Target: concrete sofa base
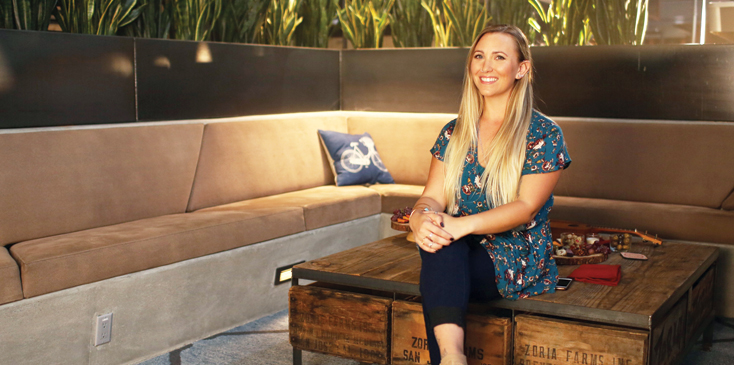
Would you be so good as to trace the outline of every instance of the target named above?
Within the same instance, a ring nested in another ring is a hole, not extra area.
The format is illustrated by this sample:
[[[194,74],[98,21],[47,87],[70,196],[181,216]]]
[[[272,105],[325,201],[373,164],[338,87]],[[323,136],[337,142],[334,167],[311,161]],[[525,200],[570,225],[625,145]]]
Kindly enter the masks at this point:
[[[106,364],[137,363],[286,308],[288,284],[274,285],[275,268],[303,260],[310,260],[380,239],[380,226],[384,226],[384,213],[371,216],[165,266],[76,287],[0,306],[0,364]],[[113,312],[112,342],[94,347],[95,321],[97,315]]]

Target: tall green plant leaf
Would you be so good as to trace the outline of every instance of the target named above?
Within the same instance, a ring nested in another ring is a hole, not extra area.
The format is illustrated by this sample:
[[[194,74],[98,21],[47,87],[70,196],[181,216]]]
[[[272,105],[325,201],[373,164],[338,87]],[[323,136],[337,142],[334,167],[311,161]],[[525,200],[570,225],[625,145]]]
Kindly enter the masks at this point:
[[[493,23],[498,24],[507,24],[517,26],[527,37],[530,43],[533,43],[537,33],[531,25],[530,19],[534,19],[535,12],[532,5],[528,1],[522,0],[489,0],[487,4],[488,10]]]
[[[228,0],[223,3],[222,13],[212,34],[212,40],[236,43],[254,43],[259,35],[263,24],[265,21],[269,4],[271,0]]]
[[[13,19],[12,0],[0,0],[0,28],[11,29],[13,28]]]
[[[378,48],[382,46],[382,41],[385,28],[390,24],[390,11],[396,0],[346,0],[344,9],[337,9],[337,15],[341,29],[345,37],[352,43],[355,48]],[[338,6],[338,0],[333,0],[334,4]]]
[[[588,19],[588,13],[591,0],[552,0],[547,10],[539,0],[528,0],[536,12],[537,17],[537,21],[530,20],[530,23],[536,31],[540,33],[545,44],[548,45],[576,45],[588,43],[590,35]]]
[[[422,4],[425,9],[430,12],[431,21],[433,25],[435,46],[440,47],[470,47],[474,40],[491,19],[483,3],[471,0],[435,0],[430,2],[423,0]]]
[[[59,6],[54,12],[61,28],[64,32],[103,35],[115,35],[120,28],[134,21],[141,13],[143,7],[147,4],[134,0],[59,0]]]
[[[421,0],[396,0],[396,1],[390,13],[390,25],[393,44],[397,47],[430,47],[433,40],[433,33],[430,13],[421,5]]]
[[[648,15],[648,0],[591,0],[590,19],[590,26],[597,44],[612,45],[610,44],[640,45],[643,43],[645,34],[647,29]]]
[[[222,6],[222,0],[174,0],[173,13],[173,21],[172,23],[174,39],[202,41],[208,40],[212,30],[215,26],[221,12]]]
[[[296,28],[304,19],[298,15],[298,11],[302,0],[273,0],[269,7],[265,21],[262,27],[262,39],[263,43],[274,45],[281,45],[286,46],[290,45]]]
[[[0,28],[28,30],[47,30],[50,19],[53,11],[56,6],[57,0],[0,0]]]
[[[173,8],[173,4],[171,0],[147,0],[148,4],[140,9],[140,15],[131,23],[123,27],[121,32],[127,36],[147,38],[170,38],[170,31],[172,20]]]
[[[331,35],[336,27],[334,21],[337,17],[336,12],[338,7],[332,0],[305,0],[302,5],[299,13],[303,18],[302,24],[296,29],[295,36],[295,44],[299,46],[312,47],[327,48],[330,35]]]

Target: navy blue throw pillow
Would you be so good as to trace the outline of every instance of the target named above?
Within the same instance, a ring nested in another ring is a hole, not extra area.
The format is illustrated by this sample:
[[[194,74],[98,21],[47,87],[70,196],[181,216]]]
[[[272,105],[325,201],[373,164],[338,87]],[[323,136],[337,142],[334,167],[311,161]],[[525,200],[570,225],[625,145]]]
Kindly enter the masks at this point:
[[[356,135],[347,134],[331,131],[318,130],[321,140],[329,155],[332,163],[332,169],[336,178],[336,185],[340,186],[383,183],[394,183],[394,180],[383,163],[375,147],[372,137],[367,133]]]

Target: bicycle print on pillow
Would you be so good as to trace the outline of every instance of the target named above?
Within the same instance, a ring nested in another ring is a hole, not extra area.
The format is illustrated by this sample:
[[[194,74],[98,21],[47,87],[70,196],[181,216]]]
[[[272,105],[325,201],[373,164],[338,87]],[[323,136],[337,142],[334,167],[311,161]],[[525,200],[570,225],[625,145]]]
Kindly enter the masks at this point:
[[[395,183],[380,157],[372,137],[367,133],[354,135],[330,131],[319,130],[320,139],[329,156],[332,170],[335,176],[335,181],[337,186],[383,183]]]

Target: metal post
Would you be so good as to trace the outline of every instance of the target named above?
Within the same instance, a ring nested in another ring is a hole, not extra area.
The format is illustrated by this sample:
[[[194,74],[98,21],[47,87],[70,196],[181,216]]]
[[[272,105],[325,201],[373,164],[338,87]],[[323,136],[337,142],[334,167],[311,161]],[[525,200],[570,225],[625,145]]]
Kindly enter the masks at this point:
[[[294,348],[293,346],[293,365],[302,365],[302,350]],[[298,286],[299,282],[298,277],[294,276],[292,276],[291,284],[292,288],[294,286]],[[290,337],[290,332],[289,335]]]

